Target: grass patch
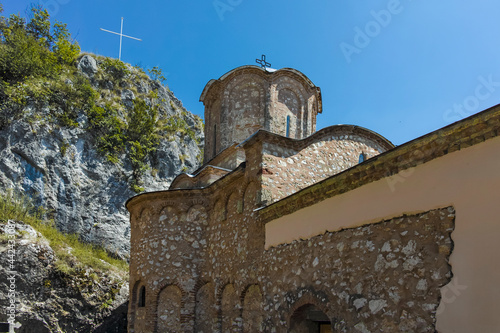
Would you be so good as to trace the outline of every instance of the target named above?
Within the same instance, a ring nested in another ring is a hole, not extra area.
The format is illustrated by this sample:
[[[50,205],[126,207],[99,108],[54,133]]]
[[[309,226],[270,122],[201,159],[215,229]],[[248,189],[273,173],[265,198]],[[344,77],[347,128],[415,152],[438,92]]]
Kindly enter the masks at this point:
[[[51,247],[55,252],[57,257],[56,268],[61,272],[69,275],[73,274],[79,269],[86,267],[90,267],[96,271],[101,272],[106,272],[113,268],[123,273],[128,272],[128,264],[126,261],[112,257],[103,247],[82,242],[76,234],[65,234],[61,232],[56,228],[53,220],[47,220],[43,218],[46,212],[42,209],[37,209],[27,197],[15,194],[11,190],[4,194],[0,194],[0,221],[5,223],[9,220],[14,220],[21,221],[30,225],[44,236],[48,240]]]

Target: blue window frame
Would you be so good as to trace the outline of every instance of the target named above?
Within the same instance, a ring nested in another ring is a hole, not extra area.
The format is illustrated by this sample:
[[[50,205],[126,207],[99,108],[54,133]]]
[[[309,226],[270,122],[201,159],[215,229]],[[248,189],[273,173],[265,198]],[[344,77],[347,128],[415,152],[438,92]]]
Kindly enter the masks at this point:
[[[290,116],[287,116],[286,121],[286,137],[289,137],[290,135]]]

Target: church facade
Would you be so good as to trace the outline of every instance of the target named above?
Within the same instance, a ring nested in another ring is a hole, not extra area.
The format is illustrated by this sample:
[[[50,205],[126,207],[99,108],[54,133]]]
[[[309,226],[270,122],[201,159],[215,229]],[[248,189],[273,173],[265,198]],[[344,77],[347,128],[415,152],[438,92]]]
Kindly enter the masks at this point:
[[[494,108],[396,148],[379,134],[358,126],[338,125],[316,131],[316,115],[322,112],[321,91],[302,72],[287,68],[276,70],[244,65],[208,83],[199,99],[205,104],[205,138],[204,165],[191,175],[178,175],[168,190],[138,195],[127,202],[131,223],[129,332],[434,332],[439,325],[445,328],[454,324],[452,317],[465,310],[459,299],[446,304],[446,287],[456,282],[457,273],[452,262],[457,246],[456,214],[461,213],[451,195],[461,193],[444,181],[443,166],[437,166],[421,176],[419,172],[435,162],[454,163],[446,160],[485,145],[500,146],[498,135],[500,111]],[[492,173],[486,189],[481,182],[473,182],[481,196],[493,201],[490,191],[500,182],[490,166],[482,176]],[[469,288],[477,282],[470,272],[459,275]],[[453,173],[471,173],[462,165],[454,165]],[[441,182],[446,189],[436,190],[435,186]],[[480,223],[495,224],[487,218]],[[470,177],[459,175],[462,180]]]

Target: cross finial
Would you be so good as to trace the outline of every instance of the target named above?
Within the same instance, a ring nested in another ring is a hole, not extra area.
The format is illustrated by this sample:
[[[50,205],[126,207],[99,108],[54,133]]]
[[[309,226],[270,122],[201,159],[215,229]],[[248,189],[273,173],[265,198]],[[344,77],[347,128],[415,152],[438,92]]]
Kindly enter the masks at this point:
[[[266,67],[270,67],[271,65],[270,63],[266,62],[266,56],[263,54],[261,57],[261,59],[256,59],[256,62],[261,65],[262,68],[266,69]]]
[[[126,35],[123,34],[123,16],[121,19],[121,26],[120,33],[115,32],[101,28],[100,29],[100,30],[114,34],[119,35],[120,37],[120,41],[119,56],[119,60],[121,60],[122,39],[122,37],[126,37],[132,39],[140,41],[142,41],[141,39],[133,37]]]

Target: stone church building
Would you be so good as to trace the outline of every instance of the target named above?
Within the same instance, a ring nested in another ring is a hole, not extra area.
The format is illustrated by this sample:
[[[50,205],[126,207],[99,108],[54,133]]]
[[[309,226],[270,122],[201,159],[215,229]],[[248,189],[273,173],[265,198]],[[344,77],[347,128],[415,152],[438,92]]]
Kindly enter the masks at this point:
[[[316,115],[322,112],[321,91],[301,72],[288,68],[276,70],[243,65],[208,83],[200,96],[205,108],[205,139],[204,164],[192,174],[180,174],[167,190],[141,194],[127,201],[131,224],[130,298],[128,318],[129,332],[500,332],[500,282],[499,254],[500,208],[500,107],[495,107],[397,147],[379,134],[359,126],[335,125],[316,132]]]

